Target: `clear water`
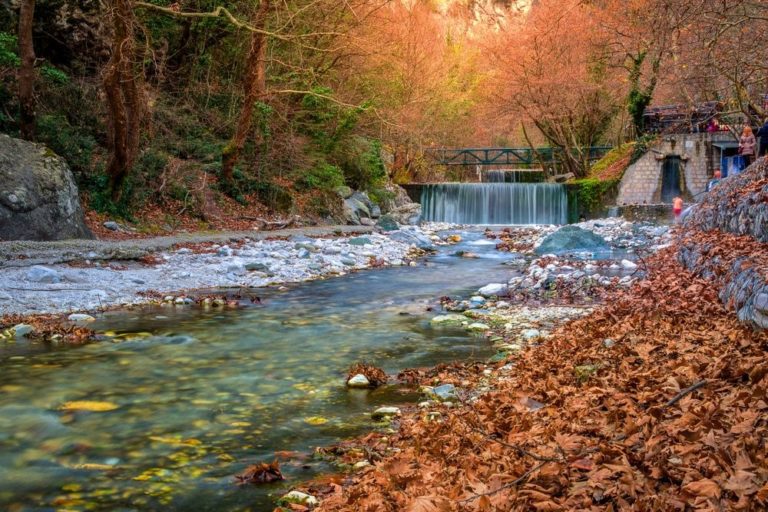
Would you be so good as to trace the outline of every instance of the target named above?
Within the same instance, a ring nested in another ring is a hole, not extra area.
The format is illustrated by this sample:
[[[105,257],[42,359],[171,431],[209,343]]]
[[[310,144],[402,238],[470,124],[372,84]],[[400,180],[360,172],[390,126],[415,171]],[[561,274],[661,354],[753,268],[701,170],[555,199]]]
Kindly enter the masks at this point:
[[[351,363],[364,359],[389,371],[453,360],[484,359],[492,354],[488,342],[460,331],[433,330],[426,310],[443,295],[462,294],[509,276],[509,269],[500,265],[506,257],[474,232],[457,246],[452,246],[416,268],[382,269],[301,285],[287,291],[256,290],[264,304],[239,310],[206,311],[196,308],[154,308],[111,314],[97,322],[96,329],[127,333],[143,333],[71,349],[19,344],[0,346],[0,510],[28,511],[69,510],[141,510],[198,511],[273,510],[273,499],[301,480],[331,469],[322,462],[288,455],[281,466],[288,481],[281,484],[237,487],[232,478],[250,463],[272,460],[278,450],[309,454],[316,448],[372,429],[368,413],[378,406],[416,401],[395,386],[375,391],[345,389],[342,379]],[[104,412],[63,412],[58,407],[70,400],[109,401],[119,408]],[[459,249],[478,253],[481,259],[463,259],[449,255]]]
[[[421,203],[424,218],[429,221],[484,225],[501,224],[565,224],[567,220],[567,195],[565,187],[559,184],[537,183],[445,183],[425,185],[422,190]]]

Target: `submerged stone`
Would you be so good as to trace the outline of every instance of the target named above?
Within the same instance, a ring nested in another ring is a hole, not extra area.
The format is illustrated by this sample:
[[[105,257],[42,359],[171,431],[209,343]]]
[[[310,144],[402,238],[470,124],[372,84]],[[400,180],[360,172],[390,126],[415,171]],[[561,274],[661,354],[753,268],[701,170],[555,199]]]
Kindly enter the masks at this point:
[[[399,416],[401,413],[400,409],[396,407],[380,407],[371,414],[371,418],[374,420],[380,420],[394,416]]]

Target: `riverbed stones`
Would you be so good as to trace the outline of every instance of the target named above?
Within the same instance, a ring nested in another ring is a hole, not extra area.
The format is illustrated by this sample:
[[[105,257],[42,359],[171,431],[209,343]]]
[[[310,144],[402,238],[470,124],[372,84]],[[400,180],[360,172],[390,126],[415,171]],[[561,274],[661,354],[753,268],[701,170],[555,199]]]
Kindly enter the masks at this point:
[[[484,332],[490,330],[490,326],[486,324],[479,322],[474,322],[465,327],[470,331],[475,331]]]
[[[270,266],[264,263],[258,262],[249,262],[244,265],[245,270],[250,271],[255,271],[267,273],[270,272]]]
[[[390,239],[402,242],[416,247],[423,250],[434,250],[435,247],[430,238],[428,237],[418,230],[404,228],[387,234],[390,238]]]
[[[365,375],[361,374],[357,374],[350,378],[347,382],[347,386],[351,388],[367,388],[371,387],[371,383]]]
[[[93,238],[85,223],[84,215],[79,201],[78,190],[72,173],[66,161],[41,144],[37,144],[0,134],[0,240],[59,240],[73,238]]]
[[[610,247],[606,240],[593,232],[576,226],[564,226],[554,233],[546,237],[534,251],[537,255],[554,254],[560,254],[568,252],[594,252],[609,251]]]

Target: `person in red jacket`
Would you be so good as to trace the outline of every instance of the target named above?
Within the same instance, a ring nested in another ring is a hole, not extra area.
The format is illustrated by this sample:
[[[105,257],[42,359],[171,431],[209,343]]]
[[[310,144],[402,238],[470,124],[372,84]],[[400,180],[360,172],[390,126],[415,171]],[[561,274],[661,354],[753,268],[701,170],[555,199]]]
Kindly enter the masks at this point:
[[[675,197],[673,200],[673,211],[674,215],[675,223],[679,223],[683,208],[683,199],[679,197]]]

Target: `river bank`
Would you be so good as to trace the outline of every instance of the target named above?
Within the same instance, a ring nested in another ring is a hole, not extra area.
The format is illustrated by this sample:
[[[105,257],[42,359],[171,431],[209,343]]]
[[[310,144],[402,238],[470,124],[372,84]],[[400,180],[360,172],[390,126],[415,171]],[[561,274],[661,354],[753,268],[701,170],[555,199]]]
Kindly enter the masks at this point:
[[[79,241],[47,243],[5,243],[6,260],[0,270],[0,304],[5,315],[88,313],[124,306],[169,300],[179,305],[192,304],[196,296],[205,294],[204,290],[239,290],[307,281],[373,267],[407,265],[422,253],[419,247],[431,248],[431,237],[416,228],[404,228],[386,236],[364,227],[290,230],[266,233],[243,232],[116,242]],[[89,317],[74,316],[81,323]]]
[[[612,292],[595,312],[555,330],[545,342],[532,344],[487,367],[463,366],[438,375],[426,371],[419,383],[430,386],[455,379],[461,380],[462,408],[447,408],[435,401],[423,409],[403,414],[396,434],[370,436],[364,443],[379,461],[355,476],[344,486],[313,490],[324,498],[318,510],[476,510],[601,510],[629,508],[631,503],[662,510],[681,509],[686,503],[705,508],[717,505],[755,511],[768,503],[768,490],[764,444],[766,425],[760,418],[767,385],[763,360],[768,341],[765,333],[747,328],[723,307],[712,284],[683,270],[671,248],[650,259],[648,277],[628,289]]]
[[[421,231],[420,241],[436,244],[437,252],[410,264],[345,275],[292,286],[281,285],[245,290],[239,308],[186,305],[179,295],[158,304],[98,314],[90,325],[103,341],[76,348],[61,346],[46,348],[40,344],[4,343],[0,407],[10,420],[0,430],[10,476],[0,482],[0,501],[75,507],[88,505],[104,511],[118,506],[183,508],[190,499],[215,503],[222,509],[240,510],[247,501],[263,511],[297,482],[334,470],[312,456],[313,450],[376,428],[370,416],[380,407],[417,408],[418,391],[392,386],[377,391],[345,390],[342,378],[351,363],[362,360],[374,361],[392,375],[403,372],[412,380],[423,379],[406,368],[437,368],[431,384],[446,361],[500,360],[539,342],[566,318],[578,318],[600,300],[596,294],[588,308],[578,303],[584,296],[565,292],[591,278],[595,291],[615,285],[636,270],[624,269],[615,260],[537,256],[530,251],[555,229],[547,227],[486,231],[430,224]],[[233,487],[232,478],[254,462],[272,460],[279,451],[283,473],[293,479],[284,486],[240,490]],[[613,256],[632,259],[632,252],[665,240],[641,235],[646,228],[615,220],[592,227],[610,237],[613,231],[624,247],[614,247]],[[308,241],[271,240],[291,253],[303,250],[324,258],[326,247],[371,247],[349,244],[355,237],[316,239],[317,251],[295,246]],[[506,300],[488,289],[488,284],[501,284],[527,278],[541,291]],[[205,252],[178,255],[222,268],[222,259],[242,257],[220,255],[209,246]],[[504,238],[527,239],[531,250],[511,253]],[[404,234],[381,236],[380,244],[412,246],[396,239]],[[517,347],[499,342],[505,337],[530,336]],[[48,393],[40,394],[22,382],[45,383]],[[438,317],[461,314],[461,323],[435,321]],[[464,379],[456,378],[455,386],[464,394]],[[246,297],[255,292],[262,301],[253,303]],[[487,296],[473,300],[483,288]],[[493,371],[496,361],[482,369]]]

